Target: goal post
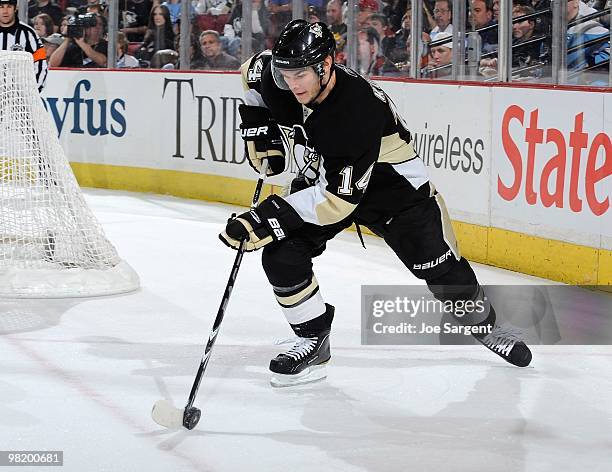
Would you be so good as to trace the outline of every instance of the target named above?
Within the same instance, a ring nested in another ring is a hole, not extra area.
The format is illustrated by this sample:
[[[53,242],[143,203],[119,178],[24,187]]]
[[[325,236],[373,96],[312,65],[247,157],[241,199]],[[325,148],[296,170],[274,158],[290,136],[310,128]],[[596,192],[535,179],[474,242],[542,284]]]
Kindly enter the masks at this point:
[[[140,285],[138,276],[132,268],[121,259],[87,204],[57,137],[57,132],[40,98],[35,78],[31,53],[17,51],[0,51],[0,297],[21,298],[64,298],[109,295],[136,290]]]

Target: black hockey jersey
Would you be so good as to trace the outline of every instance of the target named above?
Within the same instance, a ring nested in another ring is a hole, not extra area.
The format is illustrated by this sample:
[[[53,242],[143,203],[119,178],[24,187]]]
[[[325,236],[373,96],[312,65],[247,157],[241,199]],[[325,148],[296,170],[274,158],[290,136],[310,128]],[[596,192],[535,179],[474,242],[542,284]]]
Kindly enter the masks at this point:
[[[290,92],[278,88],[274,82],[270,68],[270,52],[266,51],[248,60],[241,68],[247,104],[267,107],[279,125],[287,157],[294,160],[300,173],[304,175],[313,186],[284,197],[305,221],[317,225],[331,225],[351,216],[358,206],[369,214],[359,214],[362,223],[378,221],[395,216],[414,202],[416,190],[429,181],[425,165],[415,152],[411,135],[390,98],[376,85],[344,66],[335,65],[336,84],[322,103],[309,108],[301,105]]]

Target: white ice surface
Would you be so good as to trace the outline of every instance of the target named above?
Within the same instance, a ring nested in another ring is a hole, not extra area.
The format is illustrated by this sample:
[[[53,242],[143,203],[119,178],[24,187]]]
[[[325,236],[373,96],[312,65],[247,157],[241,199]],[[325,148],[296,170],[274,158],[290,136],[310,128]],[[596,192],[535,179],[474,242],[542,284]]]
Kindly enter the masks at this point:
[[[366,236],[367,251],[362,249],[354,232],[338,236],[314,265],[325,298],[336,306],[329,379],[323,382],[289,389],[271,389],[266,364],[282,347],[273,342],[291,335],[268,286],[256,252],[245,257],[223,326],[196,403],[203,415],[195,431],[166,431],[151,421],[150,408],[157,399],[166,398],[183,407],[235,255],[216,238],[232,207],[147,195],[88,190],[87,199],[121,254],[140,274],[143,289],[131,295],[86,300],[0,301],[0,450],[64,450],[64,471],[497,471],[612,471],[612,349],[608,346],[535,346],[533,367],[520,369],[509,366],[480,346],[437,347],[433,346],[374,347],[360,345],[360,284],[419,284],[380,241]],[[481,284],[543,283],[539,279],[475,264]]]

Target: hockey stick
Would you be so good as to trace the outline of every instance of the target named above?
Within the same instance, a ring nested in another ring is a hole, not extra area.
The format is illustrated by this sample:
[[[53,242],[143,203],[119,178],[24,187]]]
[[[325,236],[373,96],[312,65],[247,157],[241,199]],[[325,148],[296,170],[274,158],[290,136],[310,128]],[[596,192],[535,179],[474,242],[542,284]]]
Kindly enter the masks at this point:
[[[184,409],[175,408],[168,400],[163,399],[156,402],[152,409],[152,418],[158,424],[165,427],[175,429],[180,427],[181,425],[190,430],[198,424],[201,414],[201,410],[193,406],[202,378],[209,361],[212,349],[215,343],[237,275],[246,247],[246,239],[244,239],[239,246],[225,290],[202,358],[190,392],[188,401]],[[260,174],[252,200],[251,209],[255,208],[259,200],[269,163],[264,159]]]

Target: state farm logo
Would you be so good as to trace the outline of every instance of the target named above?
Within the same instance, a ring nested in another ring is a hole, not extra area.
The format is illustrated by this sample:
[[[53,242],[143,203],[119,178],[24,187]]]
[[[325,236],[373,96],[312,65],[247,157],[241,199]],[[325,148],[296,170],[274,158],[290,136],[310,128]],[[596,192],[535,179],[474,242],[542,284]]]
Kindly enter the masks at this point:
[[[516,105],[512,105],[505,111],[502,121],[502,145],[513,172],[513,180],[504,182],[498,174],[497,192],[503,200],[512,201],[521,197],[521,189],[526,202],[530,205],[535,205],[539,200],[544,207],[568,208],[575,213],[583,212],[583,200],[594,215],[601,216],[608,210],[610,205],[604,181],[612,175],[612,141],[606,133],[590,134],[583,131],[584,113],[580,113],[574,116],[573,130],[566,136],[563,131],[555,128],[542,128],[538,127],[539,108],[532,110],[527,121],[525,110]],[[525,129],[524,135],[511,135],[509,128],[512,121],[518,121]],[[552,143],[556,149],[551,155],[548,150],[551,146],[538,146],[543,143]],[[526,156],[522,155],[518,145],[523,143],[527,145]],[[603,161],[597,157],[603,149]],[[536,160],[544,166],[538,165],[536,170]],[[587,165],[581,165],[585,158]]]

